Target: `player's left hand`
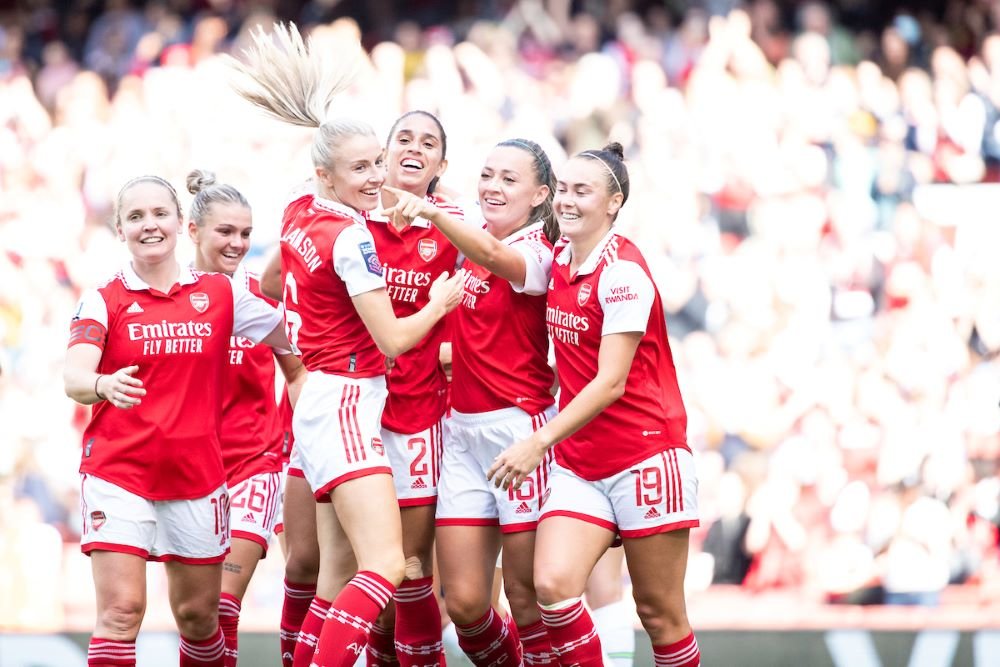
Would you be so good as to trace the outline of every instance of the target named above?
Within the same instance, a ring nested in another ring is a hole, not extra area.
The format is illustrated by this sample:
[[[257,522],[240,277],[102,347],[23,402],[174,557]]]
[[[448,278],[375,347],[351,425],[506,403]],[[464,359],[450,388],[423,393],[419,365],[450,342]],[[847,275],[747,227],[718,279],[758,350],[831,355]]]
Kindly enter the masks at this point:
[[[383,185],[382,190],[397,200],[395,205],[384,209],[381,214],[392,219],[397,216],[409,223],[418,217],[429,218],[437,209],[424,198],[418,197],[406,191],[389,186]]]
[[[534,433],[530,438],[519,441],[497,456],[487,474],[487,479],[493,482],[496,487],[506,490],[510,488],[517,490],[527,476],[533,472],[541,462],[547,449]]]

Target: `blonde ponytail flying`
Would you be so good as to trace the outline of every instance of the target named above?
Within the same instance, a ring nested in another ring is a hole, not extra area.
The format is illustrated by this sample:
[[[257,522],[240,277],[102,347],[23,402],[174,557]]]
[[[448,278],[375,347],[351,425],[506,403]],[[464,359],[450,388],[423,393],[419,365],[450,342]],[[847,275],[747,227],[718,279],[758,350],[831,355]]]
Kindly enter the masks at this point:
[[[260,26],[252,35],[254,45],[244,51],[246,62],[227,57],[234,74],[231,84],[237,94],[275,118],[291,124],[319,129],[313,141],[312,159],[315,166],[330,167],[334,161],[333,148],[341,138],[358,135],[374,136],[374,130],[364,122],[347,119],[331,121],[326,119],[334,97],[350,87],[360,71],[362,61],[359,43],[336,41],[336,49],[326,49],[327,41],[317,42],[312,37],[304,41],[295,24],[274,24],[273,35],[268,35]]]

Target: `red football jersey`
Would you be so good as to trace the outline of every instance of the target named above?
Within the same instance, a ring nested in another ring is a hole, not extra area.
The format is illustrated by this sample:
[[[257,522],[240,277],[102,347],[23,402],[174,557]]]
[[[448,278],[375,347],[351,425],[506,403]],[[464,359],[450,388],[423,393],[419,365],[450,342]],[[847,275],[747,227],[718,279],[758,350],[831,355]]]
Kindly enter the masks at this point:
[[[382,267],[376,253],[374,241],[361,215],[349,207],[308,193],[294,200],[286,207],[283,218],[280,245],[286,328],[289,338],[308,370],[352,377],[373,377],[385,374],[385,360],[355,309],[351,297],[386,286]]]
[[[452,408],[461,413],[479,413],[517,406],[532,415],[542,412],[555,401],[549,392],[555,379],[547,361],[548,342],[545,325],[545,295],[552,259],[552,246],[544,234],[542,223],[538,222],[517,231],[502,241],[524,254],[526,266],[526,284],[517,289],[507,281],[467,260],[463,267],[469,272],[461,302],[452,320],[453,368]]]
[[[658,452],[671,448],[686,448],[686,414],[677,381],[661,301],[643,257],[635,245],[612,230],[597,246],[575,275],[570,275],[570,248],[560,243],[556,248],[546,314],[549,332],[553,342],[560,383],[560,407],[564,408],[597,374],[599,349],[602,336],[616,333],[644,332],[627,378],[625,394],[578,431],[554,447],[556,460],[584,479],[596,481],[618,473]]]
[[[224,466],[227,481],[231,486],[257,474],[281,471],[282,464],[283,427],[275,396],[275,369],[274,352],[271,347],[257,344],[245,337],[233,335],[230,339],[228,360],[229,365],[223,402],[223,414],[220,433]],[[278,304],[261,294],[258,276],[247,271],[241,265],[233,275],[233,282],[277,308]]]
[[[384,269],[388,293],[392,301],[395,315],[400,318],[412,315],[428,304],[430,284],[443,272],[454,273],[459,252],[439,230],[428,221],[418,218],[402,230],[398,230],[384,217],[374,212],[368,216],[369,229],[374,238],[378,255]],[[425,338],[409,351],[395,358],[393,367],[387,378],[388,395],[382,417],[382,425],[392,431],[404,434],[417,433],[436,423],[445,413],[447,406],[447,380],[439,361],[440,344],[448,339],[446,325],[443,318]],[[462,208],[431,196],[427,199],[459,220],[465,219]]]
[[[97,371],[107,375],[129,365],[138,365],[137,375],[147,392],[138,406],[122,410],[105,401],[94,404],[92,419],[84,431],[81,472],[96,476],[150,500],[192,499],[205,496],[225,481],[219,434],[230,337],[235,334],[261,340],[281,322],[280,312],[220,274],[203,274],[182,267],[179,280],[166,294],[149,288],[129,265],[100,288],[84,292],[72,324],[69,346],[88,343],[103,350]]]

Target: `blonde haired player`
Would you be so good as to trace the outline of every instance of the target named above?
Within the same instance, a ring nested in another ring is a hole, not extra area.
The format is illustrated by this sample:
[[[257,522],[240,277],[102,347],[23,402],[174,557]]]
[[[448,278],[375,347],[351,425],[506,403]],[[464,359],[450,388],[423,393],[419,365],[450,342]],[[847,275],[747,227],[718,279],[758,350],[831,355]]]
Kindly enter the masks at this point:
[[[384,177],[380,144],[368,124],[350,119],[327,120],[326,114],[333,96],[350,82],[354,68],[349,52],[323,53],[313,41],[307,45],[294,27],[276,26],[273,39],[258,31],[245,63],[232,62],[240,76],[235,88],[243,97],[283,121],[317,129],[312,146],[315,186],[293,195],[283,214],[280,249],[284,307],[289,337],[309,372],[293,416],[295,442],[292,465],[300,467],[317,500],[317,533],[320,549],[319,578],[310,616],[323,620],[314,648],[304,622],[293,664],[322,667],[353,664],[367,643],[372,624],[393,595],[404,574],[400,516],[389,465],[380,438],[380,420],[386,396],[386,357],[395,358],[415,346],[459,300],[463,274],[437,276],[430,289],[428,305],[406,318],[396,318],[386,289],[385,274],[362,212],[377,208]],[[349,544],[359,570],[334,598],[345,563],[342,545]]]
[[[270,345],[288,347],[278,311],[223,275],[199,273],[178,265],[175,250],[183,219],[175,189],[158,176],[142,176],[125,183],[116,200],[115,229],[131,254],[131,261],[106,283],[83,294],[73,321],[65,367],[65,391],[72,399],[95,408],[83,435],[81,468],[82,550],[91,557],[97,604],[97,621],[88,652],[89,666],[135,666],[135,641],[146,607],[146,561],[165,562],[169,600],[180,633],[180,667],[222,667],[225,646],[217,615],[223,562],[229,550],[229,497],[218,434],[230,339],[233,334]]]

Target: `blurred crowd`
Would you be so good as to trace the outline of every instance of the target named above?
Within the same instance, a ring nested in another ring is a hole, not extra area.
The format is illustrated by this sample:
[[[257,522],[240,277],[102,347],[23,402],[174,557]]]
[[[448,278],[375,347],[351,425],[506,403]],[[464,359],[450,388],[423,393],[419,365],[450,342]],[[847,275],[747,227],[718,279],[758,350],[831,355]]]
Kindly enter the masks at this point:
[[[254,208],[254,263],[267,255],[276,240],[283,194],[310,173],[309,133],[258,115],[228,91],[223,53],[240,54],[256,26],[292,18],[335,58],[346,42],[361,39],[369,54],[356,86],[335,104],[336,113],[364,116],[383,134],[401,111],[418,107],[438,113],[448,133],[447,189],[472,197],[485,152],[503,137],[524,136],[540,142],[558,166],[567,154],[616,140],[625,145],[633,192],[617,224],[645,250],[664,300],[699,473],[702,527],[694,532],[688,579],[692,597],[719,585],[741,586],[748,594],[779,590],[824,603],[947,605],[951,586],[968,583],[979,601],[1000,600],[1000,473],[1000,260],[1000,2],[945,2],[943,14],[898,12],[859,26],[841,22],[859,3],[698,2],[665,3],[543,1],[463,2],[443,13],[432,3],[357,3],[315,0],[294,7],[223,0],[134,3],[34,0],[0,19],[0,595],[0,628],[52,629],[72,624],[92,593],[78,582],[88,566],[78,551],[79,432],[88,414],[64,396],[60,369],[70,320],[79,292],[111,274],[124,258],[110,225],[116,191],[131,176],[155,172],[179,186],[191,168],[209,168],[247,194]],[[258,577],[252,592],[265,606],[280,601],[280,570]]]

